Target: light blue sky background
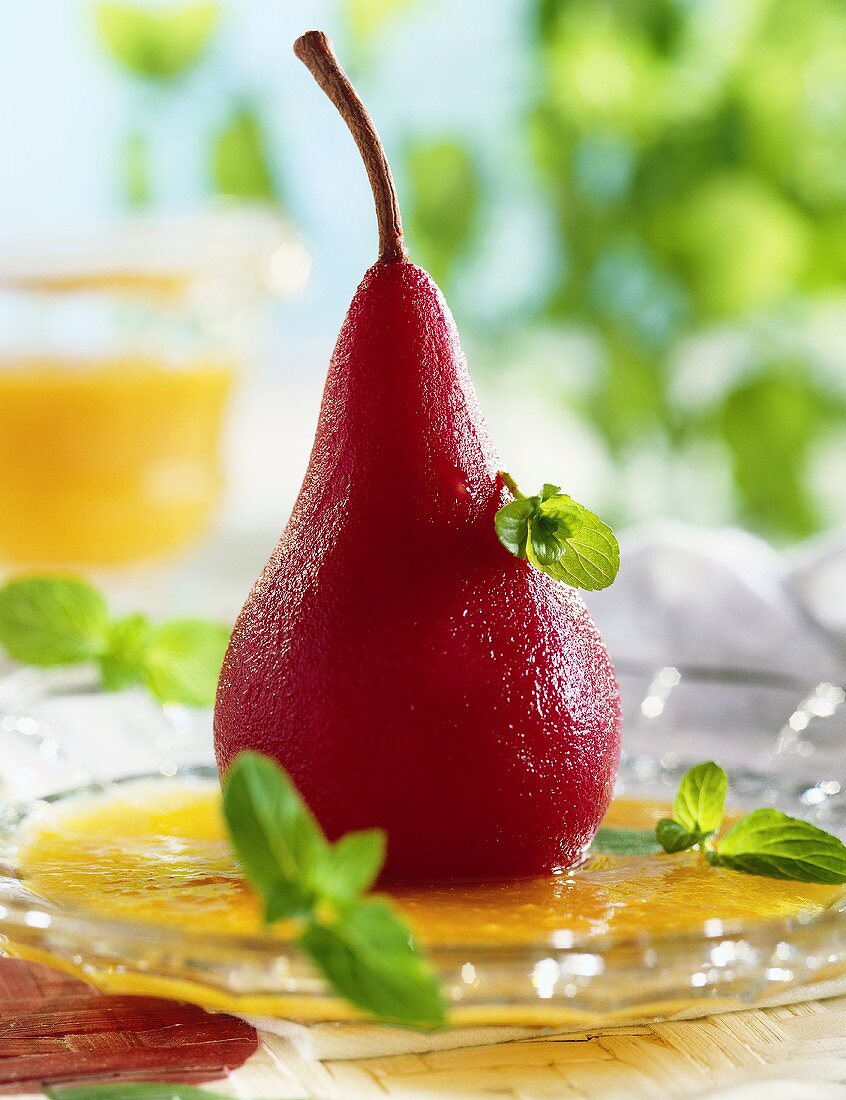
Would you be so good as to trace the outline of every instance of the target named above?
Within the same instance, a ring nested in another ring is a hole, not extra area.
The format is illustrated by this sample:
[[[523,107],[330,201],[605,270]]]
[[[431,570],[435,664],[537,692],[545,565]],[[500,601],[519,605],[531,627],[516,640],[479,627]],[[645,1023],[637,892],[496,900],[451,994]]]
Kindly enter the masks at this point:
[[[4,221],[17,230],[42,231],[71,220],[83,223],[120,209],[119,146],[127,125],[140,116],[155,117],[154,166],[158,202],[167,210],[188,207],[200,201],[208,138],[239,92],[257,97],[272,133],[273,156],[293,216],[307,237],[315,261],[312,284],[290,323],[310,324],[320,317],[336,328],[357,282],[375,252],[375,228],[367,182],[352,143],[334,112],[291,53],[291,41],[303,30],[317,25],[330,31],[343,57],[353,59],[354,75],[398,167],[402,187],[400,148],[414,137],[468,136],[485,172],[488,197],[484,215],[486,233],[456,283],[452,297],[458,318],[498,321],[538,294],[546,264],[544,223],[517,123],[532,92],[523,39],[528,32],[525,2],[515,0],[429,0],[411,5],[374,44],[368,63],[356,65],[341,4],[332,0],[231,0],[210,57],[174,94],[161,95],[124,76],[102,52],[94,32],[91,0],[27,0],[6,12],[4,60],[0,72],[0,130],[4,154],[0,193]]]

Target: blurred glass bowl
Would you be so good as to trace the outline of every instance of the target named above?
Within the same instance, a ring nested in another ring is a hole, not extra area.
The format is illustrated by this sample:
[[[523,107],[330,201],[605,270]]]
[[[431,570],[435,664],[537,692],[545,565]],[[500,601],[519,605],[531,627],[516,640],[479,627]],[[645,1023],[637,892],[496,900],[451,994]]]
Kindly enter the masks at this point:
[[[196,541],[210,525],[222,488],[221,438],[235,378],[254,353],[267,303],[302,286],[309,272],[309,258],[293,229],[277,211],[222,205],[191,217],[168,218],[147,216],[70,230],[43,240],[6,240],[0,248],[0,561],[21,565],[122,565],[165,557]]]

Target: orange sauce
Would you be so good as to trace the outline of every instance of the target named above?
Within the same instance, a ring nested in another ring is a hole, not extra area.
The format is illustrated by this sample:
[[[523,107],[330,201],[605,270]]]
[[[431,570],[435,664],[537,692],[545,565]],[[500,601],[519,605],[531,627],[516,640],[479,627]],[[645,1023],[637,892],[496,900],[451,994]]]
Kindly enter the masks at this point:
[[[81,802],[76,810],[52,811],[26,837],[18,858],[25,882],[35,893],[62,905],[84,908],[95,913],[208,932],[261,934],[263,930],[258,899],[239,872],[224,831],[218,790],[212,784],[183,786],[163,792],[142,783],[111,800]],[[843,895],[843,888],[785,882],[709,867],[697,853],[632,857],[595,855],[582,867],[564,875],[492,883],[401,887],[389,891],[423,942],[430,945],[466,942],[500,945],[570,937],[621,937],[692,930],[713,919],[731,922],[821,912]],[[667,806],[620,799],[611,807],[605,824],[643,829],[667,814]],[[284,934],[285,927],[277,924],[268,934]]]

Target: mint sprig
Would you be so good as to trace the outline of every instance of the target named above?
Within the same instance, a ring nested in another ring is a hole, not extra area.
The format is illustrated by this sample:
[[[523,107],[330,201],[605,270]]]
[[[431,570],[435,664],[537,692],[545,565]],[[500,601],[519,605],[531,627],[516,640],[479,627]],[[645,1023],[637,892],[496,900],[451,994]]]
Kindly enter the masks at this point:
[[[724,769],[710,760],[695,766],[687,771],[678,785],[673,806],[673,818],[688,832],[702,836],[710,836],[719,828],[724,816],[728,779]]]
[[[364,895],[376,879],[384,861],[385,837],[379,829],[348,834],[331,845],[285,772],[273,760],[253,752],[239,753],[223,781],[223,812],[231,840],[247,877],[263,899],[266,923],[285,918],[298,922],[298,943],[337,992],[353,1004],[385,1021],[430,1029],[446,1022],[438,981],[415,943],[411,932],[385,898]]]
[[[22,663],[45,667],[55,665],[82,663],[97,658],[107,646],[109,623],[108,607],[102,595],[90,585],[74,578],[42,578],[30,577],[9,582],[0,589],[0,643],[12,658]]]
[[[673,818],[660,820],[654,833],[664,852],[673,853],[699,847],[712,865],[752,874],[802,882],[836,885],[846,883],[846,847],[840,839],[814,825],[771,808],[758,809],[743,817],[720,838],[714,839],[723,822],[728,779],[723,769],[713,762],[706,762],[688,770],[680,781],[674,801]]]
[[[90,663],[98,666],[102,687],[109,692],[137,685],[145,686],[159,700],[193,706],[210,706],[214,700],[217,680],[230,633],[225,625],[192,619],[175,620],[156,625],[140,614],[114,618],[103,595],[89,583],[76,577],[49,576],[12,579],[0,588],[0,646],[17,662],[42,668]]]
[[[45,1086],[45,1095],[51,1100],[229,1100],[223,1094],[188,1085],[158,1082],[119,1083],[113,1082],[107,1084],[72,1086]]]
[[[714,863],[737,870],[775,878],[827,884],[840,884],[846,882],[846,847],[839,839],[806,821],[794,818],[772,808],[763,808],[750,813],[729,830],[719,843],[712,857]]]
[[[610,585],[618,573],[620,561],[618,542],[611,529],[597,516],[566,494],[561,493],[559,486],[548,483],[534,496],[525,496],[508,473],[500,470],[500,477],[516,498],[498,510],[495,516],[495,530],[502,544],[514,555],[527,560],[536,568],[554,579],[583,590],[598,590]]]

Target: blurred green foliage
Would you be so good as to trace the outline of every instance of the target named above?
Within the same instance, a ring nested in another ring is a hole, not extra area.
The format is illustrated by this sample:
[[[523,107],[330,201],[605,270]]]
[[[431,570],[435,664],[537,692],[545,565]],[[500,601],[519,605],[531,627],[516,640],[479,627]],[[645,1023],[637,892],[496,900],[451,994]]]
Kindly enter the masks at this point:
[[[365,44],[385,28],[384,27],[421,0],[343,0],[347,24],[354,41]]]
[[[247,101],[242,101],[236,104],[232,114],[214,140],[212,146],[212,176],[217,191],[223,194],[246,200],[274,202],[278,199],[278,188],[271,169],[266,137],[260,115],[255,105]]]
[[[220,23],[221,11],[218,2],[199,2],[176,7],[157,7],[100,0],[93,9],[99,39],[113,60],[134,78],[139,78],[166,93],[205,60]],[[279,201],[279,188],[272,169],[262,120],[256,105],[242,96],[236,96],[229,115],[212,137],[209,155],[209,181],[216,192],[243,200],[274,203]],[[150,147],[156,116],[151,113],[147,129],[132,127],[123,139],[121,162],[124,196],[130,207],[146,206],[154,199]]]
[[[405,198],[406,227],[421,261],[440,285],[447,286],[457,262],[472,244],[478,233],[482,196],[482,182],[472,154],[466,145],[454,137],[418,141],[409,145],[405,153],[405,168],[407,179]]]
[[[113,2],[101,2],[95,9],[96,24],[101,40],[118,63],[136,75],[155,81],[169,81],[182,76],[198,62],[209,44],[220,19],[218,3],[195,3],[177,8],[153,8]]]
[[[554,217],[561,273],[548,298],[548,316],[588,325],[604,347],[605,368],[588,399],[589,416],[621,464],[644,439],[677,449],[696,439],[717,439],[729,456],[741,518],[775,537],[806,535],[824,523],[808,486],[808,468],[817,439],[846,423],[844,401],[819,379],[812,356],[794,352],[789,364],[754,344],[754,321],[820,295],[843,294],[846,268],[846,4],[832,0],[534,0],[539,92],[530,120],[532,146]],[[681,342],[719,327],[752,332],[749,365],[717,393],[710,406],[690,408],[677,400],[674,376]]]

